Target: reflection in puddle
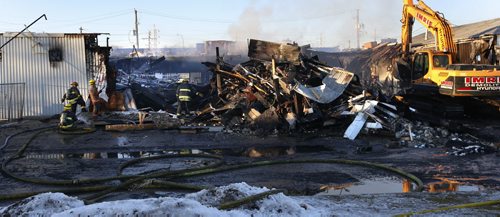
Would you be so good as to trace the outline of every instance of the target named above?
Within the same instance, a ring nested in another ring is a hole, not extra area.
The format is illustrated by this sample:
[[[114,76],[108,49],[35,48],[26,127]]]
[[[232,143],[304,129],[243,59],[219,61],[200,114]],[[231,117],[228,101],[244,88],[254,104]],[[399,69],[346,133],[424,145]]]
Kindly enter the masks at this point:
[[[385,178],[364,179],[360,179],[359,182],[340,185],[322,186],[321,189],[325,189],[325,192],[320,193],[320,195],[351,195],[368,194],[391,193],[400,193],[404,192],[402,188],[401,179],[394,177],[383,177]],[[411,189],[415,186],[410,183]]]
[[[442,181],[430,183],[427,186],[427,190],[430,192],[454,192],[458,191],[462,192],[479,191],[484,190],[484,186],[467,184],[465,181],[477,180],[481,180],[481,178],[477,179],[465,178],[450,179],[442,177],[435,176],[434,179],[437,179]]]
[[[342,184],[340,185],[325,185],[320,187],[319,189],[325,191],[317,195],[351,195],[368,194],[391,193],[402,193],[411,192],[416,189],[416,185],[407,179],[402,180],[396,177],[383,177],[385,178],[364,179],[360,179],[359,182]],[[439,182],[429,183],[424,189],[429,192],[455,192],[480,191],[484,190],[484,187],[479,185],[472,185],[453,180],[444,180]]]
[[[26,159],[131,159],[136,158],[151,157],[161,155],[170,154],[174,155],[187,154],[201,154],[206,153],[200,150],[196,149],[189,150],[187,148],[186,150],[172,151],[143,152],[142,151],[138,152],[107,152],[85,153],[68,153],[64,154],[58,153],[40,154],[30,153],[26,155]]]

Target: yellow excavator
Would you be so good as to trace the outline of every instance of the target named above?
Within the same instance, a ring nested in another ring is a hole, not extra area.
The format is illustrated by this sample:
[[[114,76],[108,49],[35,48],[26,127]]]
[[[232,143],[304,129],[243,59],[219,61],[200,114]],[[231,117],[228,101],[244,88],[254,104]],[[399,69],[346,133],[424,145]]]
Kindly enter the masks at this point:
[[[396,61],[396,72],[405,94],[395,98],[400,102],[417,110],[411,114],[417,118],[421,117],[425,120],[432,120],[438,122],[444,117],[461,117],[465,114],[477,115],[485,112],[478,112],[478,110],[491,112],[495,115],[499,115],[500,79],[500,67],[495,65],[475,64],[456,64],[457,54],[457,46],[454,41],[450,25],[441,13],[433,10],[421,0],[414,4],[412,0],[403,0],[402,27],[402,55]],[[412,30],[415,19],[419,22],[433,34],[435,39],[435,49],[424,48],[412,52]]]
[[[496,97],[500,96],[500,66],[477,64],[455,64],[457,47],[453,39],[452,30],[449,24],[442,14],[433,10],[422,1],[418,0],[417,4],[413,4],[413,0],[403,0],[402,29],[402,57],[397,63],[397,68],[400,78],[410,84],[414,88],[419,88],[428,91],[433,90],[441,95],[445,95],[453,97],[472,96],[491,96]],[[435,41],[435,49],[427,49],[411,52],[412,36],[412,28],[415,20],[419,21],[424,27],[434,35]]]

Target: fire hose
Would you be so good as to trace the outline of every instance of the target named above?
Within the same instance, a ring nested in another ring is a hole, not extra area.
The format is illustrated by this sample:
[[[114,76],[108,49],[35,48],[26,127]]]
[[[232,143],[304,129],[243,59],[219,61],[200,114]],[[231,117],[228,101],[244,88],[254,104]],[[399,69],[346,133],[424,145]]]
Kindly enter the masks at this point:
[[[197,191],[202,189],[206,189],[206,187],[166,181],[155,180],[155,178],[166,178],[169,180],[173,180],[177,178],[197,176],[217,173],[234,170],[284,164],[304,164],[308,163],[331,164],[342,164],[374,168],[387,171],[408,179],[416,184],[416,191],[423,191],[423,184],[420,179],[412,174],[396,168],[381,164],[364,161],[360,161],[343,159],[303,159],[281,160],[259,161],[234,165],[224,165],[224,160],[222,156],[206,154],[189,154],[173,155],[171,154],[139,158],[128,161],[120,165],[116,176],[101,178],[95,178],[64,180],[49,180],[38,178],[25,177],[15,174],[7,169],[7,165],[14,160],[22,158],[25,151],[28,147],[37,137],[43,133],[55,129],[52,127],[42,127],[17,133],[7,138],[2,149],[8,145],[9,140],[13,137],[24,133],[37,131],[21,147],[16,153],[3,161],[0,169],[6,175],[16,180],[30,183],[57,186],[72,186],[72,188],[60,189],[12,194],[0,195],[0,201],[19,199],[46,192],[58,192],[70,194],[77,194],[93,192],[98,192],[85,198],[85,203],[93,203],[98,201],[105,197],[112,192],[129,189],[127,188],[138,183],[145,183],[139,188],[147,188],[176,189]],[[187,158],[205,158],[217,161],[215,163],[200,167],[171,171],[156,171],[140,175],[123,175],[121,171],[130,166],[139,163],[152,160],[170,158]],[[440,211],[451,209],[476,207],[481,206],[498,205],[500,201],[496,200],[483,202],[460,205],[404,214],[402,215],[408,215]],[[225,209],[230,209],[244,203],[257,200],[269,195],[281,192],[280,190],[271,190],[271,191],[241,199],[237,203],[231,204],[221,204],[218,208]],[[117,185],[102,185],[88,186],[88,184],[94,184],[108,182],[106,181],[119,180],[122,182]],[[70,132],[63,132],[63,134],[81,134],[92,133],[96,129],[87,129],[82,131]]]

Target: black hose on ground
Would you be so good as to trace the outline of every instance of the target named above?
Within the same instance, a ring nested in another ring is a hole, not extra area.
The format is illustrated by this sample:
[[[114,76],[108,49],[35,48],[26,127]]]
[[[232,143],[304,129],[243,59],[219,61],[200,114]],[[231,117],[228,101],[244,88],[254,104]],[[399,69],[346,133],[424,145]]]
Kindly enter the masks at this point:
[[[95,194],[85,199],[86,203],[94,203],[105,197],[108,194],[120,189],[124,189],[137,182],[152,178],[176,178],[193,176],[202,175],[221,172],[225,171],[272,165],[283,164],[312,163],[342,164],[363,166],[386,170],[387,171],[392,172],[401,176],[409,179],[417,185],[416,191],[423,191],[423,182],[417,177],[411,174],[396,168],[390,167],[385,165],[362,161],[358,161],[341,159],[303,159],[301,160],[289,160],[267,161],[263,161],[224,167],[217,167],[221,165],[218,164],[209,168],[180,171],[176,171],[158,172],[143,176],[131,179],[117,186]],[[120,167],[119,171],[123,170],[127,166],[136,162],[134,162],[124,164]]]
[[[423,190],[423,182],[415,176],[399,169],[380,164],[362,161],[358,161],[341,159],[312,159],[290,160],[262,161],[244,164],[220,167],[223,163],[223,159],[221,156],[200,154],[172,155],[162,155],[158,156],[134,159],[120,165],[117,176],[104,178],[65,180],[47,180],[32,178],[21,177],[14,174],[7,170],[7,164],[13,160],[21,158],[24,152],[29,145],[37,136],[46,131],[51,130],[47,127],[39,128],[40,131],[36,133],[20,148],[16,154],[10,157],[2,163],[1,171],[13,178],[21,181],[39,184],[54,185],[78,185],[103,182],[114,180],[123,180],[124,182],[116,186],[95,186],[85,187],[75,190],[75,192],[101,191],[86,198],[86,203],[92,203],[100,200],[110,193],[125,189],[132,185],[149,179],[160,178],[176,178],[208,174],[232,170],[281,164],[312,163],[343,164],[371,167],[392,172],[411,180],[417,185],[417,191]],[[168,158],[180,158],[182,157],[196,157],[216,159],[219,160],[214,164],[201,167],[174,171],[157,171],[143,175],[122,175],[121,173],[126,167],[140,162],[157,159]],[[170,182],[153,181],[152,184],[147,186],[153,186],[192,190],[204,188],[185,184]],[[95,130],[85,129],[81,131],[67,131],[59,133],[76,135],[94,132]]]
[[[253,195],[237,200],[224,203],[219,205],[218,208],[222,210],[224,210],[233,209],[245,204],[257,201],[262,199],[266,197],[271,195],[281,193],[285,191],[281,190],[271,190],[265,192]]]
[[[113,187],[97,193],[86,198],[85,199],[86,204],[93,203],[98,201],[103,198],[110,193],[111,193],[120,189],[124,189],[134,184],[134,183],[149,179],[174,176],[177,174],[187,173],[202,170],[207,170],[221,166],[223,163],[221,156],[213,155],[185,154],[187,155],[169,155],[157,156],[145,158],[141,158],[135,159],[120,166],[118,173],[120,174],[123,169],[127,166],[146,160],[165,158],[194,157],[206,157],[216,159],[220,159],[216,163],[202,167],[198,168],[194,168],[182,170],[172,171],[163,171],[155,172],[133,178],[126,181],[117,186]]]
[[[210,169],[193,171],[180,174],[177,174],[176,177],[184,177],[201,175],[226,171],[233,170],[271,165],[284,164],[310,163],[342,164],[353,165],[375,168],[385,170],[396,174],[409,179],[417,185],[416,191],[422,191],[424,187],[423,182],[417,177],[412,174],[396,168],[387,166],[382,164],[373,163],[364,161],[349,160],[343,159],[301,159],[297,160],[288,160],[266,161],[262,161],[245,164],[235,165],[229,166],[227,167]]]
[[[96,183],[121,179],[128,179],[136,176],[130,176],[112,177],[93,179],[86,179],[64,180],[47,180],[36,178],[31,178],[19,176],[11,172],[7,169],[7,165],[11,162],[15,160],[23,157],[24,152],[31,142],[39,135],[47,131],[54,129],[53,125],[52,127],[48,127],[38,128],[39,131],[30,137],[30,139],[13,155],[9,157],[3,161],[0,170],[6,175],[14,179],[25,182],[38,184],[51,185],[74,185]],[[96,130],[85,130],[83,131],[78,131],[72,132],[77,134],[81,134],[94,132]],[[70,130],[66,132],[71,132]]]
[[[0,150],[3,150],[8,144],[11,138],[12,139],[14,137],[22,134],[36,131],[41,130],[52,128],[56,127],[54,126],[56,125],[51,125],[49,126],[42,127],[31,129],[26,130],[13,134],[14,135],[9,135],[5,140],[3,145],[0,148]]]

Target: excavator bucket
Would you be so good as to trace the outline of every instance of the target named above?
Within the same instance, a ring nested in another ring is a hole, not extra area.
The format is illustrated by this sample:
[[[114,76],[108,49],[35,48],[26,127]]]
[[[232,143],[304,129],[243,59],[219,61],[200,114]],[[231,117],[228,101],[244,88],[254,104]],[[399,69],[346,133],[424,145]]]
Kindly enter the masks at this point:
[[[410,84],[411,86],[411,81],[416,78],[412,78],[412,73],[410,64],[408,62],[401,58],[399,58],[395,60],[394,65],[395,72],[394,76],[400,80],[401,82],[401,87],[409,87]]]

